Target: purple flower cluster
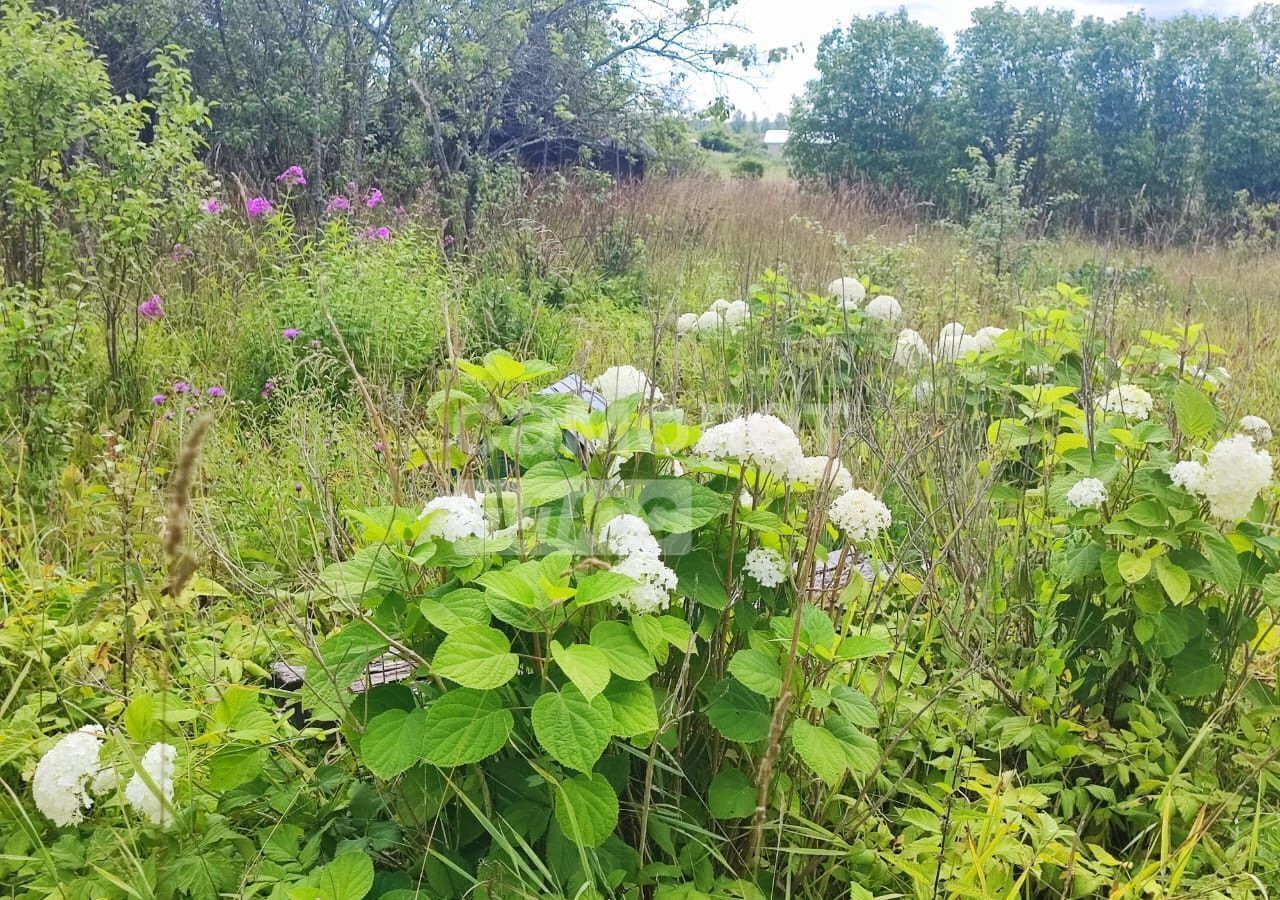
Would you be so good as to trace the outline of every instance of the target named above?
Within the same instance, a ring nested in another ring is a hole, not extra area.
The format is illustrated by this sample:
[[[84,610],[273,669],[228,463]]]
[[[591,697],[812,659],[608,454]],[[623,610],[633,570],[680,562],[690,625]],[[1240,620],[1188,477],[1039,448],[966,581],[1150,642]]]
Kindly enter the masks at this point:
[[[371,209],[375,208],[381,204],[383,200],[382,192],[377,187],[370,190],[365,202],[367,208]]]
[[[160,406],[166,405],[171,395],[176,398],[191,398],[198,397],[201,393],[201,389],[185,381],[177,381],[173,383],[170,394],[158,393],[151,398],[152,405]],[[225,389],[219,385],[215,384],[203,389],[203,393],[210,398],[217,399],[225,397],[226,393]],[[199,404],[193,402],[185,407],[185,411],[189,416],[199,410]],[[165,419],[172,419],[174,414],[172,409],[164,414]]]
[[[259,196],[248,199],[246,202],[246,213],[251,218],[255,218],[263,215],[267,215],[273,212],[273,207],[269,200]]]
[[[301,334],[300,330],[296,328],[290,327],[282,330],[281,337],[288,341],[293,341]]]
[[[275,390],[277,385],[271,380],[267,380],[264,384],[263,388],[261,392],[261,397],[264,399],[268,399]]]
[[[345,213],[349,211],[351,207],[350,201],[344,196],[340,195],[336,195],[329,200],[324,211],[326,215],[334,215],[340,213]]]
[[[291,165],[276,177],[276,181],[284,184],[288,186],[307,186],[307,181],[305,175],[300,166],[295,165]]]
[[[369,226],[364,230],[363,236],[366,241],[385,241],[391,239],[391,232],[388,226],[381,226],[377,227]]]
[[[165,314],[161,298],[158,294],[154,294],[146,300],[139,304],[138,309],[138,314],[145,320],[154,322],[164,317]]]
[[[178,262],[188,260],[194,257],[194,252],[186,245],[182,243],[175,243],[171,252],[171,261]]]
[[[218,200],[213,198],[208,198],[201,201],[199,205],[200,210],[205,213],[211,215],[215,215],[221,212],[222,206]]]

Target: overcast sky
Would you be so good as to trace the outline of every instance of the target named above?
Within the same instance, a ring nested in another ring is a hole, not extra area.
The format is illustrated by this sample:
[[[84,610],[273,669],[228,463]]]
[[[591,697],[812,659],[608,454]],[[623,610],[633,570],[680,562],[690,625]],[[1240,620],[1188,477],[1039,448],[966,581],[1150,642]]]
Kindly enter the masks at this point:
[[[864,0],[739,0],[735,16],[748,31],[736,40],[766,48],[781,46],[793,47],[791,59],[768,69],[747,85],[728,80],[698,85],[693,92],[695,102],[706,103],[722,92],[745,114],[773,115],[789,110],[792,96],[802,91],[806,81],[813,77],[813,57],[820,37],[834,28],[843,26],[854,16],[894,10],[904,5],[913,19],[937,27],[949,41],[968,24],[971,9],[991,4],[986,0],[917,0],[890,2]],[[1051,6],[1075,11],[1078,16],[1094,15],[1110,19],[1121,17],[1131,11],[1143,11],[1160,19],[1186,12],[1232,15],[1247,13],[1255,4],[1254,0],[1151,0],[1142,4],[1120,0],[1008,0],[1008,6],[1019,8]]]

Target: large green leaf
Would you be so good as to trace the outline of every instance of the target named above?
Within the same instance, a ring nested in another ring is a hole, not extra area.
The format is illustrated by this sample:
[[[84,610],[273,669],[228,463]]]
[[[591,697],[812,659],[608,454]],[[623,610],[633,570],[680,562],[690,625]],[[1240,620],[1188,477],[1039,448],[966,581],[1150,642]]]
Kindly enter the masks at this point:
[[[532,709],[533,731],[540,744],[561,764],[582,772],[590,772],[611,739],[614,727],[610,704],[605,697],[597,697],[589,702],[576,687],[566,686],[563,690],[545,693],[536,701]]]
[[[374,880],[374,868],[371,859],[363,853],[358,851],[343,853],[321,868],[316,877],[317,888],[295,893],[292,889],[289,896],[311,900],[362,900],[371,890]]]
[[[359,755],[365,766],[376,776],[383,779],[389,779],[407,770],[421,759],[423,743],[426,732],[426,713],[421,710],[408,711],[400,709],[391,709],[374,716],[368,723],[360,740]]]
[[[677,534],[686,533],[707,523],[727,510],[728,502],[720,494],[687,478],[659,478],[648,480],[640,495],[640,502],[646,522],[656,531]]]
[[[1173,403],[1175,414],[1179,428],[1190,437],[1197,438],[1210,434],[1216,425],[1217,414],[1212,402],[1206,395],[1191,385],[1182,382],[1173,389]]]
[[[719,819],[744,818],[753,814],[756,806],[757,788],[745,774],[736,768],[727,768],[718,773],[711,783],[708,794],[708,804],[712,817]]]
[[[766,739],[769,734],[771,719],[771,706],[766,698],[748,689],[731,676],[725,676],[713,690],[705,713],[713,726],[726,738],[743,743],[753,743]]]
[[[590,635],[590,644],[604,653],[611,671],[620,677],[631,680],[645,680],[657,671],[652,655],[627,625],[617,621],[603,621],[594,626]]]
[[[434,673],[466,687],[482,690],[491,690],[504,684],[515,676],[519,663],[518,657],[512,652],[509,640],[501,631],[486,625],[473,625],[457,629],[448,634],[436,652],[432,665]]]
[[[1181,605],[1185,603],[1191,591],[1191,579],[1186,570],[1162,557],[1158,559],[1155,564],[1157,578],[1171,601],[1176,605]]]
[[[576,464],[567,460],[555,460],[538,463],[530,467],[520,478],[520,493],[522,505],[526,509],[533,509],[563,498],[573,491],[579,489],[583,482],[583,473]]]
[[[436,628],[447,633],[472,625],[488,625],[491,617],[486,601],[484,592],[471,588],[460,588],[447,592],[441,596],[424,598],[419,605],[425,618]]]
[[[1221,666],[1213,657],[1203,642],[1198,641],[1191,644],[1167,662],[1171,672],[1171,676],[1168,682],[1169,689],[1180,696],[1191,698],[1207,696],[1217,691],[1225,681],[1225,674]]]
[[[551,646],[551,657],[588,701],[602,693],[610,681],[611,673],[606,655],[598,648],[583,644],[574,644],[566,648],[554,640]]]
[[[613,720],[613,730],[615,735],[629,738],[651,734],[658,729],[658,716],[653,690],[647,682],[614,678],[604,690],[604,697],[609,702]]]
[[[636,580],[626,575],[611,571],[602,571],[590,574],[578,580],[575,601],[579,607],[585,606],[613,599],[624,594],[638,584]]]
[[[556,787],[554,815],[561,829],[574,843],[586,847],[596,847],[604,843],[613,833],[617,826],[619,813],[618,797],[607,779],[602,774],[589,773],[562,780]]]
[[[422,757],[431,764],[442,767],[456,766],[477,762],[495,753],[505,745],[513,727],[514,719],[497,693],[463,688],[447,692],[431,704],[426,713],[426,730],[422,745]]]
[[[769,698],[776,698],[782,693],[782,671],[780,663],[775,656],[760,650],[748,648],[735,653],[728,666],[729,673],[750,690]]]
[[[843,746],[839,739],[823,726],[816,726],[801,718],[794,721],[789,730],[791,741],[800,759],[830,787],[834,787],[843,777],[848,768],[848,760]]]

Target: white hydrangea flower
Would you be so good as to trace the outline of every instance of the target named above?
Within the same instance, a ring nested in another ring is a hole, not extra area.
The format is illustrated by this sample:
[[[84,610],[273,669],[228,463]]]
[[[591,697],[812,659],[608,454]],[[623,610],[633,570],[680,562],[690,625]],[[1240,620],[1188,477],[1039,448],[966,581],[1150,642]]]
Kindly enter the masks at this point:
[[[720,328],[722,320],[720,314],[713,310],[709,310],[698,316],[696,329],[699,333],[714,332]]]
[[[1105,503],[1107,496],[1105,484],[1097,478],[1083,478],[1072,486],[1066,496],[1067,504],[1076,509],[1097,509]]]
[[[119,780],[118,772],[114,766],[102,766],[95,775],[90,784],[90,790],[96,796],[101,797],[113,791],[117,788]]]
[[[32,792],[35,803],[40,812],[60,827],[80,823],[84,817],[84,811],[92,807],[93,801],[89,794],[89,782],[100,773],[99,757],[102,744],[102,730],[96,726],[86,726],[61,738],[37,763],[32,784]]]
[[[939,332],[939,341],[956,339],[967,333],[965,325],[959,322],[952,322],[943,326]]]
[[[816,487],[821,486],[825,479],[835,493],[842,493],[853,488],[853,479],[851,474],[839,460],[834,460],[824,455],[802,457],[797,461],[789,474],[790,479]]]
[[[750,310],[746,301],[740,300],[733,300],[721,313],[725,326],[734,329],[746,322],[750,315]]]
[[[623,398],[639,394],[655,401],[662,401],[664,397],[661,391],[651,383],[648,377],[643,371],[628,365],[609,367],[592,382],[592,387],[600,393],[608,403],[613,403]]]
[[[1214,516],[1234,522],[1245,517],[1260,492],[1270,483],[1272,475],[1272,459],[1268,451],[1256,449],[1251,438],[1246,435],[1236,435],[1219,441],[1209,453],[1199,491],[1206,499]]]
[[[665,565],[659,556],[645,553],[632,553],[613,566],[612,570],[635,579],[641,583],[613,600],[614,605],[635,615],[660,613],[669,607],[671,593],[676,589],[678,580],[675,572]]]
[[[1200,462],[1192,460],[1185,460],[1177,463],[1170,468],[1169,475],[1175,485],[1190,493],[1200,493],[1205,473],[1204,467]]]
[[[726,299],[721,298],[713,301],[709,308],[711,310],[723,316],[732,304]]]
[[[694,331],[698,328],[699,316],[697,313],[686,313],[679,316],[676,323],[676,330],[678,335],[684,335]]]
[[[629,514],[621,514],[606,522],[599,532],[599,542],[605,546],[612,556],[626,556],[637,553],[660,555],[660,546],[644,520],[637,516]]]
[[[166,743],[155,743],[147,750],[140,762],[140,768],[160,792],[158,794],[137,771],[126,785],[124,795],[129,805],[156,825],[166,826],[172,818],[170,810],[174,795],[174,771],[178,749]]]
[[[695,446],[696,453],[715,459],[735,459],[740,462],[754,464],[768,474],[784,478],[804,455],[799,440],[792,429],[776,417],[768,414],[755,413],[706,429]]]
[[[442,496],[429,501],[424,508],[420,519],[439,511],[444,511],[444,515],[435,516],[425,529],[424,535],[429,538],[442,538],[449,542],[454,542],[462,538],[471,536],[485,538],[491,536],[482,507],[483,495],[479,495],[475,498],[464,496]]]
[[[932,355],[927,344],[919,333],[911,329],[903,329],[897,336],[892,358],[894,364],[912,371],[928,364],[932,361]]]
[[[932,381],[926,379],[922,379],[914,386],[912,394],[914,401],[918,404],[924,403],[932,397],[933,393],[933,385]]]
[[[902,315],[902,308],[899,302],[895,297],[888,295],[879,295],[870,301],[866,306],[864,311],[868,317],[890,323],[895,322]]]
[[[660,612],[669,606],[671,593],[677,588],[677,576],[661,559],[660,546],[643,520],[634,515],[622,514],[612,519],[601,528],[599,539],[611,555],[621,558],[612,566],[612,570],[636,579],[640,583],[614,600],[613,604],[634,614],[646,614]]]
[[[1148,392],[1138,386],[1130,384],[1122,384],[1112,389],[1104,396],[1097,398],[1095,405],[1098,410],[1104,413],[1116,413],[1136,421],[1144,421],[1148,419],[1154,407],[1154,400]]]
[[[1006,329],[994,326],[987,326],[980,329],[974,337],[979,350],[984,352],[994,349],[996,339],[1006,331]]]
[[[1232,378],[1229,372],[1225,367],[1217,366],[1211,369],[1204,366],[1194,366],[1187,371],[1191,377],[1217,387],[1224,387],[1230,384]]]
[[[758,547],[746,553],[744,565],[744,572],[765,588],[773,588],[783,583],[787,576],[785,563],[781,555],[773,549]]]
[[[1050,364],[1039,364],[1027,367],[1026,374],[1028,380],[1035,382],[1042,383],[1052,379],[1055,373],[1055,367]]]
[[[891,512],[876,496],[862,489],[855,488],[837,497],[830,505],[828,514],[832,522],[853,541],[868,541],[873,539],[882,531],[892,524]]]
[[[832,300],[837,301],[847,311],[857,308],[866,296],[866,289],[858,279],[846,276],[836,279],[830,283],[827,289],[827,294]]]
[[[1263,445],[1270,443],[1273,437],[1273,432],[1271,426],[1264,418],[1254,415],[1246,415],[1239,420],[1238,427],[1240,432],[1250,437],[1256,444]]]
[[[952,363],[980,350],[976,337],[961,333],[949,332],[945,332],[940,335],[935,350],[936,358],[941,362]]]

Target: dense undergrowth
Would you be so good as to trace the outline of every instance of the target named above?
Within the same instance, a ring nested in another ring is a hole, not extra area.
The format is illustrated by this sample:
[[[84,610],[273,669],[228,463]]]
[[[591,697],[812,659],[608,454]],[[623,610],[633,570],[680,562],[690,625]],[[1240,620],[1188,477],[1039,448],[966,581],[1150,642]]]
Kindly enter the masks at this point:
[[[4,209],[47,264],[36,284],[6,263],[0,335],[4,465],[0,470],[0,885],[13,897],[717,897],[1267,897],[1280,887],[1275,619],[1280,583],[1272,473],[1274,262],[1248,249],[1148,253],[912,224],[911,215],[776,184],[682,179],[616,188],[592,179],[517,180],[460,247],[425,199],[398,209],[371,185],[349,185],[319,222],[305,218],[290,170],[269,190],[216,184],[175,157],[142,157],[81,121],[86,157],[34,206]],[[200,111],[176,79],[168,95],[173,145],[188,148]],[[76,198],[111,196],[113,177],[138,190],[127,219],[98,215]],[[594,389],[542,392],[575,372]]]

